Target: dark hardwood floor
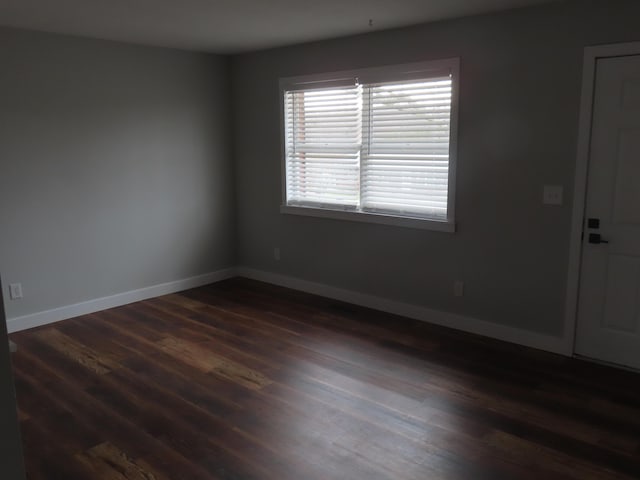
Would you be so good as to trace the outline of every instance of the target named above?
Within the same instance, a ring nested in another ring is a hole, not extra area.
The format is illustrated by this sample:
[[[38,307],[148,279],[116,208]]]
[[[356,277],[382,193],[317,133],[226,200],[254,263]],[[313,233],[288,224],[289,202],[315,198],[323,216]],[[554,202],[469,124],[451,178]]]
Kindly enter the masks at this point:
[[[81,479],[148,480],[190,479],[356,480],[491,479],[571,479],[640,478],[640,375],[518,347],[244,279],[235,279],[122,307],[11,335],[20,348],[13,358],[26,462],[29,480]]]

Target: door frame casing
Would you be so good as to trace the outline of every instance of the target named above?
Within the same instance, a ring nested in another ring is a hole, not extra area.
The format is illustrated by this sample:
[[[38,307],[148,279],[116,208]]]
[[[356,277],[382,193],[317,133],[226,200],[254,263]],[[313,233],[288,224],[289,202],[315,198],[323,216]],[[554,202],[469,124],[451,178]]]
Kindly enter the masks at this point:
[[[592,126],[593,105],[596,75],[596,66],[598,59],[625,56],[640,55],[640,42],[630,42],[586,47],[584,51],[582,89],[579,119],[579,124],[575,170],[572,215],[568,271],[566,293],[564,336],[566,354],[570,356],[575,354],[575,341],[578,324],[578,303],[579,299],[582,249],[582,237],[586,200]]]

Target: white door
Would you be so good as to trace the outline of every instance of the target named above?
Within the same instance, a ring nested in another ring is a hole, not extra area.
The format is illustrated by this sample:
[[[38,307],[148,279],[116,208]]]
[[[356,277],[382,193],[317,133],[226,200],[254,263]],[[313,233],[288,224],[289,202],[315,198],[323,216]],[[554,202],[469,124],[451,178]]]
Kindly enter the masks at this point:
[[[589,163],[576,338],[576,353],[591,358],[640,369],[640,55],[597,59]],[[598,243],[598,236],[609,243]]]

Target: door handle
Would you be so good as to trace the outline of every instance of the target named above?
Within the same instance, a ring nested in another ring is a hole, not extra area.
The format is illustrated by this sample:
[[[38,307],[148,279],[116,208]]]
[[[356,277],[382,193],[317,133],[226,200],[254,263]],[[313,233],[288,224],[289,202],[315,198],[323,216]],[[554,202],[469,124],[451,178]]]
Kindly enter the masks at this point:
[[[609,242],[610,241],[604,240],[603,240],[601,235],[597,233],[590,233],[588,238],[588,242],[591,244],[608,244]]]

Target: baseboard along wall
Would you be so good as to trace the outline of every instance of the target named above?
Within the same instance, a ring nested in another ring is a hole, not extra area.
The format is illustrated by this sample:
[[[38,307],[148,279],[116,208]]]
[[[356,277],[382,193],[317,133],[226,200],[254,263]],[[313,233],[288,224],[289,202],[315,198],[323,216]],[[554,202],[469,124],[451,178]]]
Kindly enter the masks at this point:
[[[422,321],[467,332],[562,355],[571,356],[573,352],[567,351],[567,344],[563,338],[541,334],[498,324],[471,317],[446,312],[344,289],[337,288],[329,285],[308,281],[292,277],[245,267],[237,267],[236,275],[317,295]]]
[[[430,323],[562,355],[571,356],[573,352],[569,351],[565,339],[506,326],[466,316],[406,303],[288,276],[242,266],[217,271],[194,277],[161,284],[32,314],[8,319],[7,324],[9,333],[36,327],[79,316],[143,300],[209,284],[239,276],[338,300]]]
[[[160,284],[87,301],[31,314],[7,319],[7,328],[10,333],[40,326],[124,305],[205,285],[231,278],[235,276],[235,267],[221,270],[179,280]]]

